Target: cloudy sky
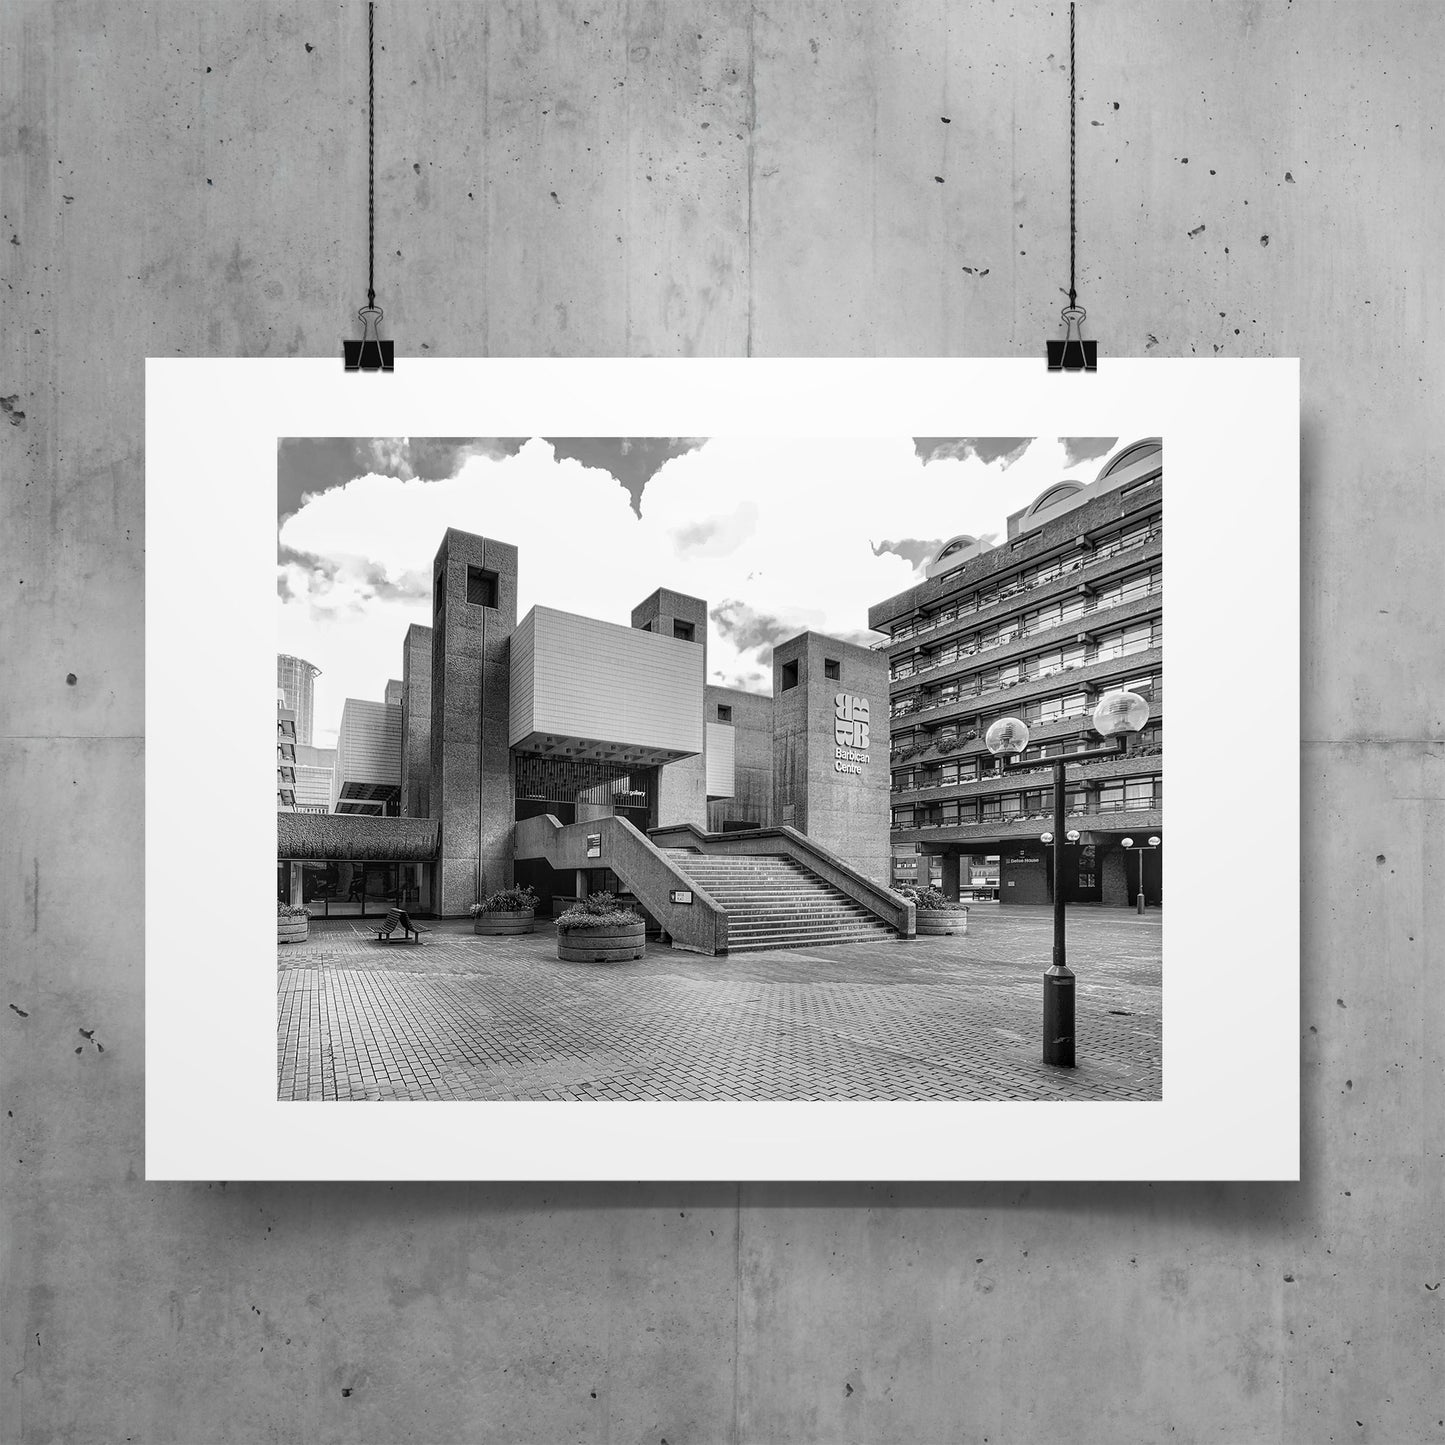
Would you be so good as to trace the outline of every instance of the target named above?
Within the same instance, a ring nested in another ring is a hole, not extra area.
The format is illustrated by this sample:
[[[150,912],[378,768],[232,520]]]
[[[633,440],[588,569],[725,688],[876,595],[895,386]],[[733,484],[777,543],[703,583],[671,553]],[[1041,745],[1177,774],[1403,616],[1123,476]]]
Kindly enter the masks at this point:
[[[487,535],[519,547],[519,617],[538,604],[627,624],[632,607],[660,585],[708,600],[710,682],[770,692],[772,645],[807,628],[866,643],[868,606],[921,580],[923,563],[954,534],[1003,538],[1006,517],[1063,477],[1093,480],[1116,438],[981,438],[773,439],[715,438],[284,438],[278,446],[278,649],[317,664],[315,745],[332,747],[346,697],[380,699],[388,679],[401,677],[401,642],[410,623],[430,624],[430,569],[446,526]]]

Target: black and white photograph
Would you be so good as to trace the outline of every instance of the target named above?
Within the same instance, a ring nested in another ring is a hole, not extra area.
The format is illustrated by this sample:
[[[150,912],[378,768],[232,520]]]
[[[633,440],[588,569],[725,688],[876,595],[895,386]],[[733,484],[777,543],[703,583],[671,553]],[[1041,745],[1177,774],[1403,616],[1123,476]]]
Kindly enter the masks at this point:
[[[1159,1100],[1162,1091],[1164,442],[1158,437],[713,438],[281,438],[277,457],[277,1091],[283,1101]]]

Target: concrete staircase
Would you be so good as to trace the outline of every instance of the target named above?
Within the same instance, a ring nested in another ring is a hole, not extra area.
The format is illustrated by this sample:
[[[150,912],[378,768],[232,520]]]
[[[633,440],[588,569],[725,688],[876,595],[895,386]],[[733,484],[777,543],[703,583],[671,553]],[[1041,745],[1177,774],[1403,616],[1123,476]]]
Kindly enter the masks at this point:
[[[894,929],[859,903],[790,858],[779,855],[754,856],[711,854],[688,848],[664,848],[663,852],[675,867],[713,897],[727,913],[729,952],[808,947],[838,943],[888,940],[896,937]]]

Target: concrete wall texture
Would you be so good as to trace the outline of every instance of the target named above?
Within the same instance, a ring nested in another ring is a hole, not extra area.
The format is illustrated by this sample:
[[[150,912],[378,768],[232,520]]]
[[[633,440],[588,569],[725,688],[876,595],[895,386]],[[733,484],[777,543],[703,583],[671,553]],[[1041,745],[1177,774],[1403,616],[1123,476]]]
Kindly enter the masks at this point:
[[[1445,210],[1440,204],[1445,7],[1427,3],[1084,3],[1079,15],[1079,290],[1102,355],[1302,357],[1304,705],[1303,1183],[1288,1185],[463,1186],[146,1184],[143,1174],[142,649],[144,355],[336,355],[365,282],[364,5],[14,0],[0,10],[3,243],[0,754],[5,1184],[4,1436],[21,1442],[764,1441],[1439,1441],[1445,1292],[1445,1014],[1437,976],[1445,939],[1445,704],[1440,685]],[[950,354],[1040,356],[1067,285],[1066,8],[1027,3],[434,0],[378,6],[378,293],[400,354]]]

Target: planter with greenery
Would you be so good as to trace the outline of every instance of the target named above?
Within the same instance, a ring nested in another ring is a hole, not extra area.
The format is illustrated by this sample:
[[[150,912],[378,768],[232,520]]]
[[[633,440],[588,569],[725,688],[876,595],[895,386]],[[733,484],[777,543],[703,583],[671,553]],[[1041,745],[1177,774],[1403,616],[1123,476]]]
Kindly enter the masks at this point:
[[[278,943],[297,942],[308,941],[308,932],[309,910],[302,906],[277,902]]]
[[[898,891],[915,903],[917,936],[967,935],[968,905],[950,900],[938,889],[930,887],[925,889],[904,888]]]
[[[619,906],[613,895],[605,892],[590,893],[556,920],[558,958],[565,961],[616,962],[642,958],[645,948],[645,920],[632,910]]]
[[[493,936],[532,933],[538,896],[529,886],[515,886],[488,895],[471,906],[475,934]]]

